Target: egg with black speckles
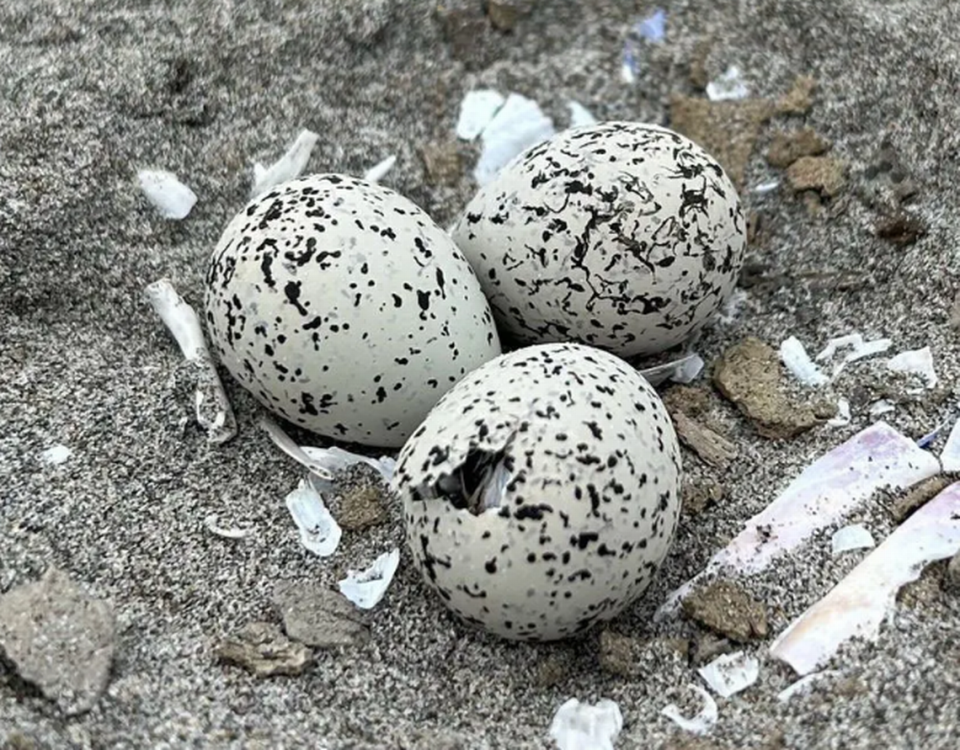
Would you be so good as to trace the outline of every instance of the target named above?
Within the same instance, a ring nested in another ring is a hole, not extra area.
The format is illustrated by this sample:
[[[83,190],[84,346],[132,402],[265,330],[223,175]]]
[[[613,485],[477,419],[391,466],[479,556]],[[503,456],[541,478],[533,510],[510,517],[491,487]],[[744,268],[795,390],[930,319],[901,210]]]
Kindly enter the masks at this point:
[[[491,311],[472,269],[448,235],[420,207],[386,187],[341,174],[319,174],[291,180],[254,199],[228,224],[211,258],[206,275],[205,316],[210,337],[224,367],[269,410],[295,424],[331,439],[387,448],[401,446],[441,396],[470,371],[499,355],[501,348]]]
[[[444,396],[402,448],[391,484],[402,499],[407,545],[427,585],[461,619],[497,635],[514,640],[554,640],[574,635],[617,615],[642,595],[661,565],[674,539],[680,508],[681,459],[674,427],[658,394],[636,370],[614,355],[580,344],[544,344],[505,353],[469,374]]]
[[[745,255],[746,227],[737,191],[717,160],[689,139],[664,127],[628,122],[611,122],[571,129],[520,154],[478,192],[459,217],[451,234],[478,274],[502,335],[523,344],[568,341],[584,343],[624,356],[654,355],[688,340],[709,321],[733,293]]]

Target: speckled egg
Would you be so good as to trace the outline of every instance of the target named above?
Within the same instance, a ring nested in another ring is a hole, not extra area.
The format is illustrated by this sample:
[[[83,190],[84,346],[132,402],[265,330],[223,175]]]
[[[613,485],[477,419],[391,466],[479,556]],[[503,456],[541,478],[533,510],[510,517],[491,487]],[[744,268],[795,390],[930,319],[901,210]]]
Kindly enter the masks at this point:
[[[322,173],[283,183],[249,203],[227,226],[213,254],[206,277],[205,313],[210,336],[225,368],[270,410],[298,425],[329,438],[381,447],[400,447],[443,394],[470,371],[500,354],[500,344],[488,304],[469,264],[445,232],[420,208],[391,189],[344,175]]]
[[[625,356],[657,354],[688,339],[708,322],[734,290],[744,256],[746,239],[745,223],[736,189],[715,159],[690,140],[665,128],[637,123],[612,122],[569,130],[522,153],[477,193],[457,221],[452,236],[478,274],[502,333],[523,344],[576,340]]]
[[[439,402],[401,450],[392,482],[403,501],[407,544],[428,586],[461,618],[500,636],[517,640],[553,640],[579,633],[596,623],[616,616],[644,592],[671,546],[679,514],[680,453],[673,426],[656,391],[633,368],[614,355],[579,344],[545,344],[518,350],[492,360],[464,378]]]

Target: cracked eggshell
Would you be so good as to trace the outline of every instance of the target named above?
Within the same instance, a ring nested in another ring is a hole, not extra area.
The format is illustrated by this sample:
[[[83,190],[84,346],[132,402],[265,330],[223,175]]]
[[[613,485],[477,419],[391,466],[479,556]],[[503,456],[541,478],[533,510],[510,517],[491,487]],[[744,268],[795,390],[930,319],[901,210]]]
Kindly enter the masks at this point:
[[[657,393],[636,370],[614,355],[578,344],[547,344],[514,351],[477,368],[444,396],[402,449],[392,483],[403,500],[407,544],[425,581],[460,618],[501,636],[518,640],[552,640],[570,636],[619,614],[644,592],[669,550],[678,521],[681,462],[675,430]],[[485,462],[503,482],[498,504],[474,513],[462,500],[477,486],[478,470]]]
[[[744,257],[746,240],[745,222],[736,189],[716,160],[689,139],[662,127],[630,122],[611,122],[568,130],[518,156],[476,194],[456,222],[452,236],[478,274],[500,329],[521,344],[576,340],[625,356],[657,354],[688,339],[716,313],[733,292]]]
[[[388,188],[344,175],[322,174],[291,180],[254,199],[228,224],[211,259],[206,276],[205,310],[209,333],[224,367],[268,409],[298,425],[329,438],[382,447],[400,447],[445,392],[469,371],[500,354],[500,344],[487,301],[469,265],[450,238],[416,205]]]

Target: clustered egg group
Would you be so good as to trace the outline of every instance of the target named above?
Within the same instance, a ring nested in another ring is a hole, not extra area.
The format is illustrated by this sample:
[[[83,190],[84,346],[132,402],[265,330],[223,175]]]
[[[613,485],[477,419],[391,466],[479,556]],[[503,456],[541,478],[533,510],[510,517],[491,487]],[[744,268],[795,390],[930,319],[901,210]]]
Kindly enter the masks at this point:
[[[569,636],[620,613],[643,593],[670,549],[679,511],[680,456],[675,432],[658,394],[623,357],[656,354],[684,342],[705,325],[731,294],[744,256],[745,227],[737,193],[717,161],[686,138],[662,127],[615,122],[573,129],[520,154],[475,195],[448,236],[414,203],[386,187],[343,175],[319,174],[289,181],[256,198],[229,223],[213,253],[206,276],[205,320],[220,361],[236,379],[273,413],[329,439],[401,450],[391,486],[402,500],[408,548],[426,583],[460,618],[506,638],[547,640]]]

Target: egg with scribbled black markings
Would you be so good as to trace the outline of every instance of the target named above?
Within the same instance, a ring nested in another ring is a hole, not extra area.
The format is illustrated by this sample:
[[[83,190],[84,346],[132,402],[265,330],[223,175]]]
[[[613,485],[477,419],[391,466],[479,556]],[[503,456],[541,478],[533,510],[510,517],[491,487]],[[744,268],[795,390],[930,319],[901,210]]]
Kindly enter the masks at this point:
[[[520,154],[476,194],[459,217],[451,234],[479,276],[501,332],[522,344],[579,341],[625,356],[657,354],[692,338],[733,294],[744,257],[747,230],[736,189],[717,161],[694,142],[668,129],[639,123],[611,122],[571,129]]]
[[[266,407],[292,423],[329,438],[380,447],[400,447],[439,398],[467,373],[500,354],[500,344],[489,306],[473,271],[448,235],[412,202],[388,188],[346,175],[320,174],[291,180],[254,199],[228,224],[210,260],[206,277],[205,313],[209,334],[224,367]]]
[[[617,615],[640,597],[661,565],[672,543],[679,515],[680,452],[674,428],[659,395],[636,370],[614,355],[580,344],[544,344],[504,354],[469,374],[444,396],[402,448],[391,484],[402,499],[407,545],[427,585],[463,620],[505,638],[519,640],[554,640],[574,635]]]

